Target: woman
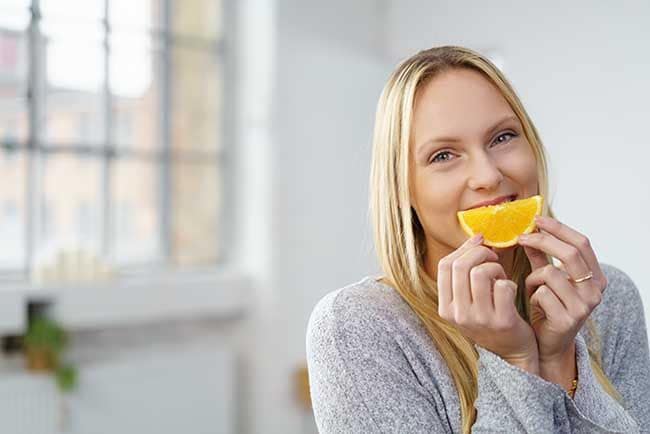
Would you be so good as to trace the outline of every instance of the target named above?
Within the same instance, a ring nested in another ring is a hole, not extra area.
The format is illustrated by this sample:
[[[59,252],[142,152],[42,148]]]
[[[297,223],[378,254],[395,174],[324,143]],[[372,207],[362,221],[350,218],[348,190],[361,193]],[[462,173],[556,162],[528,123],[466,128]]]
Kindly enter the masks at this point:
[[[542,143],[522,104],[500,70],[479,54],[461,47],[440,47],[420,52],[401,64],[386,83],[377,108],[370,185],[372,214],[376,248],[384,278],[367,278],[326,295],[313,310],[307,331],[307,352],[313,407],[320,433],[371,433],[526,432],[543,433],[646,432],[650,424],[650,360],[643,308],[637,288],[627,275],[613,266],[599,263],[587,237],[555,219],[548,205],[547,165]],[[538,222],[538,230],[507,249],[486,248],[480,238],[467,240],[455,213],[487,202],[527,198],[538,193],[544,197],[543,217]]]

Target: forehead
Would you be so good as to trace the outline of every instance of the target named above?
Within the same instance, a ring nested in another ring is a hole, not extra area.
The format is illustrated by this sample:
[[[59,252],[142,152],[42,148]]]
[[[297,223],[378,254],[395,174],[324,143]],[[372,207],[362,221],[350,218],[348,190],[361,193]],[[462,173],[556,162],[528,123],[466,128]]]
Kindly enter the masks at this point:
[[[494,84],[477,71],[465,69],[454,69],[443,73],[427,82],[420,90],[416,98],[413,119],[413,131],[415,138],[434,135],[445,135],[461,137],[464,135],[482,132],[494,122],[500,120],[504,114],[514,114],[508,103]]]

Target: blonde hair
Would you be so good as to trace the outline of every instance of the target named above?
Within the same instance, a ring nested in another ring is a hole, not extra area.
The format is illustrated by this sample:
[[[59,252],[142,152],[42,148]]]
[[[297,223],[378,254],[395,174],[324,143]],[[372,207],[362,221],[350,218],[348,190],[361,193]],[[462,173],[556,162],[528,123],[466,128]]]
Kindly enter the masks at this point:
[[[400,64],[390,77],[381,94],[376,113],[370,180],[370,209],[376,250],[381,268],[385,275],[384,280],[396,290],[420,318],[448,366],[458,391],[461,408],[462,431],[469,434],[476,417],[474,402],[477,396],[478,354],[471,342],[452,324],[438,316],[438,296],[436,282],[425,272],[424,263],[426,248],[424,231],[410,203],[409,186],[409,147],[415,99],[420,89],[431,79],[442,72],[460,68],[470,69],[479,72],[497,87],[518,118],[536,158],[540,194],[545,198],[543,215],[554,216],[548,202],[548,171],[544,148],[537,132],[511,85],[498,69],[487,59],[478,53],[463,47],[443,46],[421,51]],[[531,265],[522,247],[515,247],[512,280],[519,286],[515,305],[523,318],[529,322],[530,306],[525,293],[525,279],[531,271]],[[591,365],[600,383],[611,396],[620,401],[621,397],[602,369],[600,342],[592,318],[585,323],[590,336],[589,349]]]

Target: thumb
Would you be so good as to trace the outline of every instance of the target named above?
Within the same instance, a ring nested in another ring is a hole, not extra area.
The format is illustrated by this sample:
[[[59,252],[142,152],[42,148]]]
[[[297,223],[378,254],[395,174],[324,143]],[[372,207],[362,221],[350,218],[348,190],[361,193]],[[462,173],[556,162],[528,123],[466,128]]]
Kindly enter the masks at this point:
[[[532,271],[543,267],[549,264],[548,258],[545,253],[539,250],[529,246],[523,246],[526,254],[530,262]]]

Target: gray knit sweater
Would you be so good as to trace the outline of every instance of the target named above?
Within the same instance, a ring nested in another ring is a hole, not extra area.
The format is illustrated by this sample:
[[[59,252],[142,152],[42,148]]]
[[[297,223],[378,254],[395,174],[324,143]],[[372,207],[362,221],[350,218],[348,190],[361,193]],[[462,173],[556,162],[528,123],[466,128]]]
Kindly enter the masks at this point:
[[[457,433],[462,430],[458,395],[446,364],[419,319],[395,290],[371,277],[366,277],[360,281],[327,294],[316,304],[309,321],[306,344],[313,409],[320,433]],[[601,337],[603,369],[623,397],[623,404],[616,403],[600,386],[590,364],[586,344],[590,337],[584,327],[576,338],[579,384],[573,400],[560,386],[511,365],[495,354],[479,346],[477,414],[473,432],[540,433],[627,433],[650,432],[650,360],[644,311],[638,289],[626,274],[613,266],[600,264],[610,283],[601,303],[592,313]]]

